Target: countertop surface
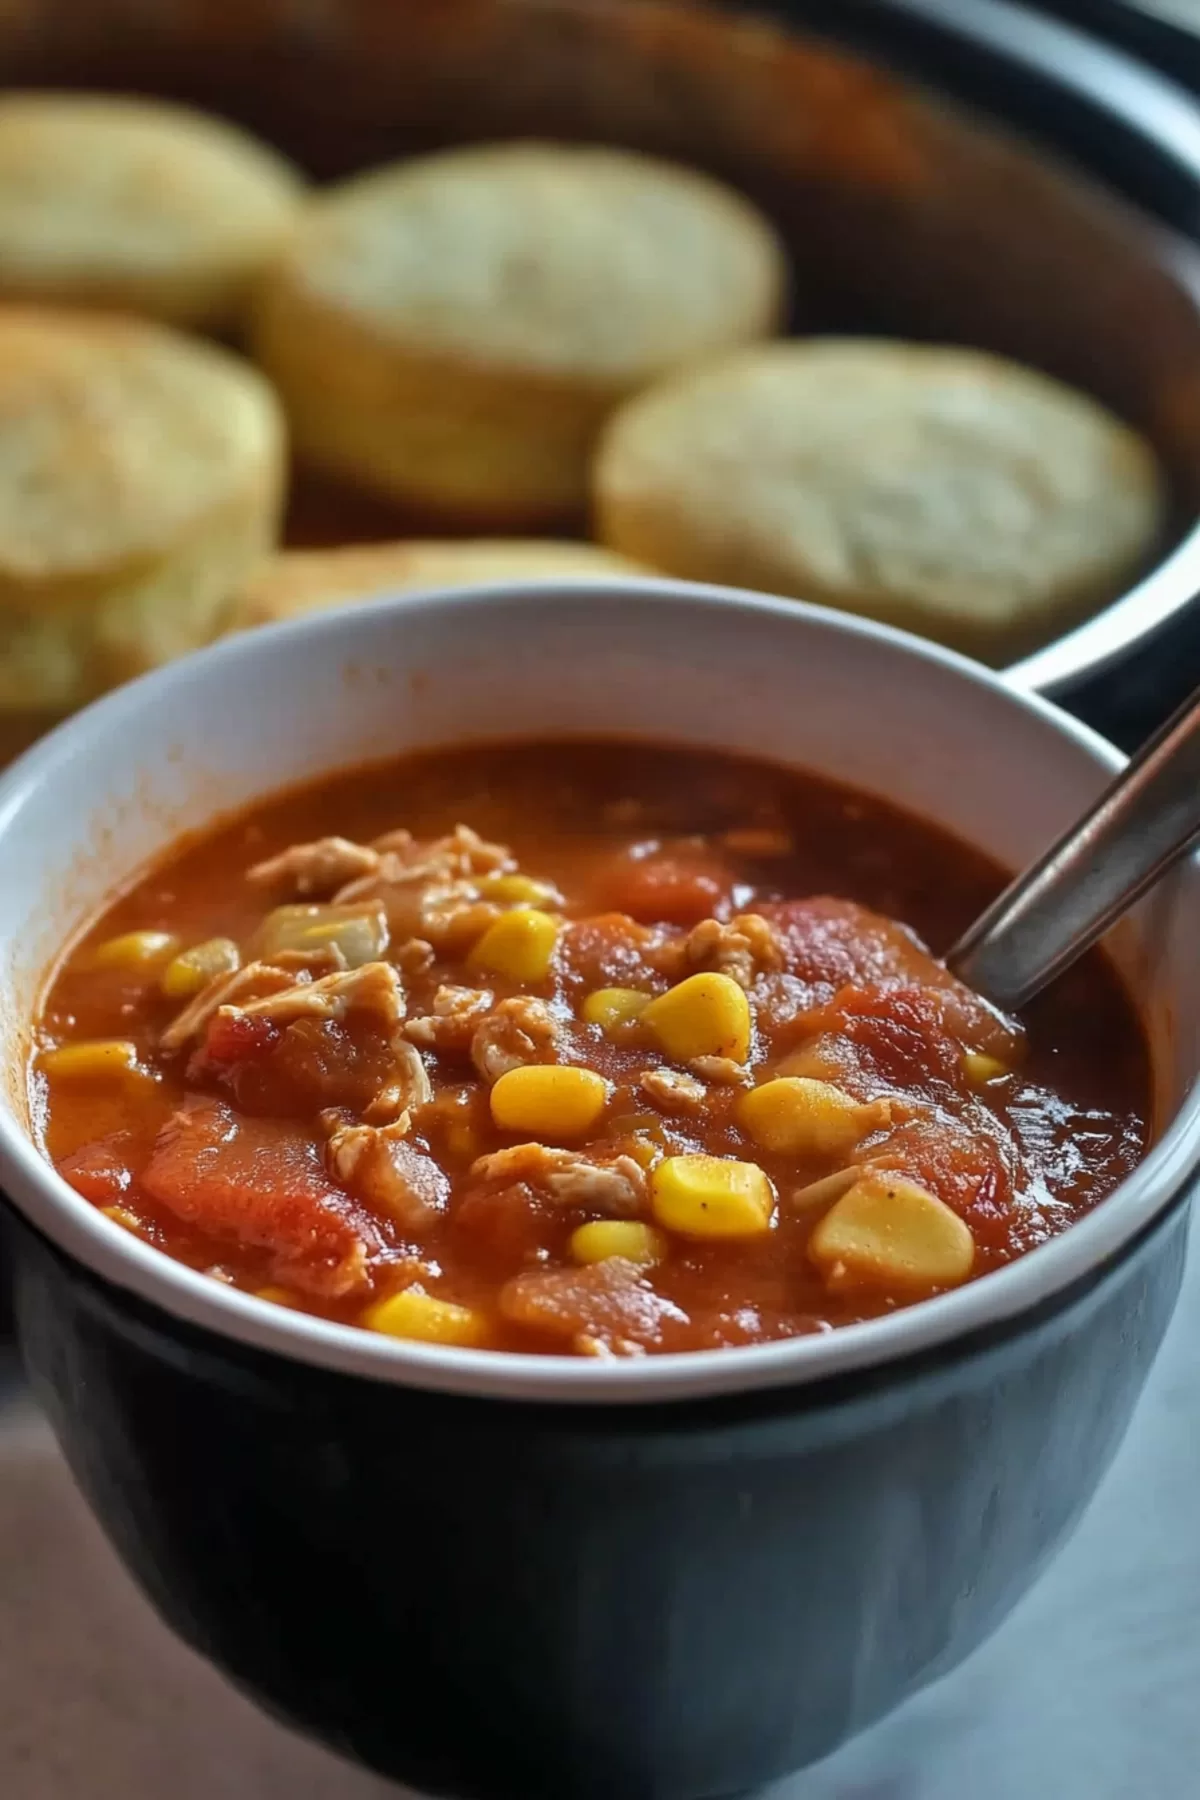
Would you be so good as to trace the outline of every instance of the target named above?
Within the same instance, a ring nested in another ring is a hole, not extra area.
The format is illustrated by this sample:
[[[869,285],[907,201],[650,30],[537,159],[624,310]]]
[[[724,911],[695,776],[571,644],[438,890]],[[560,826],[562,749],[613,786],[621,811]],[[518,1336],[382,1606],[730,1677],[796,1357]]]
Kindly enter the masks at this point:
[[[1176,1320],[1123,1450],[1075,1539],[995,1638],[961,1669],[820,1767],[773,1790],[773,1800],[1194,1800],[1200,1785],[1200,1252],[1193,1256]],[[0,1404],[0,1793],[13,1800],[396,1800],[404,1791],[354,1770],[261,1717],[163,1629],[130,1584],[84,1510],[43,1424],[14,1382]]]

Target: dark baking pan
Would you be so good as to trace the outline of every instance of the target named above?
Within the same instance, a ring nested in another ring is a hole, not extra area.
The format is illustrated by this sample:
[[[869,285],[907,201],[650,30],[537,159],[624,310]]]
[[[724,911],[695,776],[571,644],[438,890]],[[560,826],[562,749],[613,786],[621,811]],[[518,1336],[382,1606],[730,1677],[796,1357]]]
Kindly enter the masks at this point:
[[[738,9],[614,0],[357,0],[315,6],[294,0],[198,0],[162,7],[135,0],[26,0],[0,12],[0,76],[15,85],[95,86],[182,96],[242,120],[294,154],[318,176],[338,175],[392,155],[464,139],[535,134],[632,143],[703,165],[737,181],[772,211],[794,246],[805,326],[956,340],[1011,354],[1092,391],[1148,432],[1171,476],[1176,507],[1169,542],[1132,591],[1013,669],[1014,680],[1060,696],[1081,688],[1181,616],[1200,583],[1200,264],[1180,237],[1200,218],[1200,114],[1170,84],[1060,23],[996,0],[782,0],[771,24]]]

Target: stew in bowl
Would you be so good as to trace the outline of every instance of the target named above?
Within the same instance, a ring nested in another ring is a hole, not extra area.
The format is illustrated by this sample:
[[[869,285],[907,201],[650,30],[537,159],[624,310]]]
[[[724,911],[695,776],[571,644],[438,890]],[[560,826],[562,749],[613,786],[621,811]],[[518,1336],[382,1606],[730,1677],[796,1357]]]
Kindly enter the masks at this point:
[[[267,800],[169,851],[96,921],[59,966],[41,1012],[30,1084],[43,1147],[70,1184],[120,1225],[217,1280],[324,1318],[426,1343],[608,1358],[765,1343],[869,1319],[985,1275],[1061,1232],[1118,1185],[1143,1154],[1152,1117],[1148,1050],[1128,996],[1104,956],[1093,955],[1021,1021],[1004,1017],[952,978],[926,947],[946,945],[1003,879],[988,858],[900,809],[829,781],[727,753],[569,739],[435,752],[352,770]]]

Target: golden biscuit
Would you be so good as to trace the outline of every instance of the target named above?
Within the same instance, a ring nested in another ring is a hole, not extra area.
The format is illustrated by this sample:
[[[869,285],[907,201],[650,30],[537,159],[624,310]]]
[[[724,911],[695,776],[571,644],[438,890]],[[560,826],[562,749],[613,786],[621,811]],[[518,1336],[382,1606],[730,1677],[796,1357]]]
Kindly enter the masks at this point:
[[[89,305],[137,312],[179,325],[220,328],[235,319],[250,282],[296,219],[302,192],[299,176],[276,153],[226,122],[180,107],[134,98],[48,93],[10,93],[0,98],[0,298]]]
[[[562,578],[618,576],[645,573],[626,560],[596,546],[568,541],[483,539],[454,541],[419,540],[351,546],[329,550],[281,552],[253,573],[236,600],[231,624],[234,629],[270,623],[384,593],[480,585],[500,581],[552,581]]]
[[[826,340],[777,344],[734,355],[656,386],[620,409],[605,433],[593,474],[596,534],[614,549],[681,577],[763,590],[865,613],[1000,663],[1020,654],[1084,612],[1113,598],[1150,554],[1163,521],[1164,501],[1155,461],[1145,443],[1095,402],[1035,372],[980,352],[875,341]]]
[[[513,144],[458,150],[376,171],[347,183],[315,205],[264,281],[256,310],[255,351],[283,393],[297,447],[313,464],[436,515],[509,529],[567,519],[585,504],[587,463],[599,428],[615,403],[669,369],[770,333],[781,316],[785,270],[773,228],[739,195],[699,174],[618,150]]]
[[[0,308],[0,715],[65,712],[112,685],[210,640],[226,622],[232,595],[277,540],[284,462],[284,434],[278,404],[263,377],[229,353],[147,322],[104,315]]]

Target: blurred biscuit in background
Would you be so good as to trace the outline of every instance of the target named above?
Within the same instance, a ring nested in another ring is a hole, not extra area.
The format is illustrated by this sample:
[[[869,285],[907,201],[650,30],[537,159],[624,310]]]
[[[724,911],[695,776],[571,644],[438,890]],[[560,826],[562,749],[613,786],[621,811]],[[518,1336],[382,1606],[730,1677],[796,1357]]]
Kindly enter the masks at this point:
[[[744,198],[699,173],[619,150],[520,143],[460,149],[388,167],[349,181],[317,201],[264,280],[256,309],[255,352],[282,391],[298,452],[312,463],[427,514],[491,530],[543,527],[578,515],[585,504],[588,462],[598,430],[615,404],[667,370],[771,333],[783,314],[786,266],[775,231]]]
[[[181,326],[224,329],[236,320],[250,283],[294,221],[304,192],[298,175],[280,155],[218,118],[164,103],[107,96],[20,92],[0,96],[0,298],[125,309]]]
[[[504,539],[454,541],[420,540],[279,553],[254,572],[237,595],[230,626],[238,629],[276,622],[384,593],[480,585],[503,581],[553,581],[558,578],[619,576],[645,573],[627,560],[599,547],[569,541]]]
[[[277,541],[285,462],[283,423],[276,399],[258,372],[223,350],[142,320],[0,306],[0,714],[7,742],[115,684],[207,642],[225,625],[233,592]]]
[[[1147,561],[1163,526],[1164,493],[1153,455],[1141,438],[1092,400],[1038,373],[981,352],[867,340],[818,339],[758,347],[664,382],[621,408],[605,432],[594,471],[594,524],[603,543],[671,574],[830,604],[898,625],[997,663],[1012,660],[1089,610],[1114,598]]]

